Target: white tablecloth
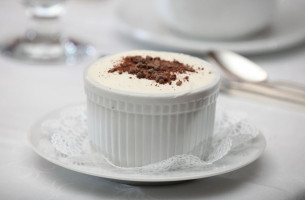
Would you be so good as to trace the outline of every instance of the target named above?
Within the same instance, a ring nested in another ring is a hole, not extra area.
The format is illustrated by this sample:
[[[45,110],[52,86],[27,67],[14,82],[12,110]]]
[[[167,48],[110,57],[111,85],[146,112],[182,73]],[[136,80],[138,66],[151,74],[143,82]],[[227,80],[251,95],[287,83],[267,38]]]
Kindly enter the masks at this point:
[[[227,199],[268,200],[272,199],[283,200],[294,199],[301,200],[305,199],[305,110],[297,107],[276,103],[262,99],[255,100],[239,96],[220,95],[219,104],[226,108],[247,113],[249,120],[261,129],[267,140],[267,147],[263,155],[256,161],[248,166],[234,172],[219,176],[167,186],[130,186],[70,171],[55,165],[41,158],[32,151],[28,144],[26,137],[30,126],[39,118],[46,113],[64,105],[85,101],[83,89],[82,74],[85,67],[94,58],[90,58],[75,66],[53,65],[29,65],[1,56],[0,61],[0,172],[0,199],[109,199],[209,199],[214,200]],[[68,3],[68,10],[65,20],[65,31],[94,44],[99,53],[111,52],[117,52],[129,49],[149,48],[127,39],[117,32],[113,9],[115,2],[111,1],[72,1]],[[270,80],[292,80],[305,84],[305,46],[303,45],[289,50],[265,55],[250,57],[266,69],[270,75]],[[1,44],[15,35],[23,33],[25,26],[25,18],[22,7],[15,1],[3,0],[0,4],[0,32]]]

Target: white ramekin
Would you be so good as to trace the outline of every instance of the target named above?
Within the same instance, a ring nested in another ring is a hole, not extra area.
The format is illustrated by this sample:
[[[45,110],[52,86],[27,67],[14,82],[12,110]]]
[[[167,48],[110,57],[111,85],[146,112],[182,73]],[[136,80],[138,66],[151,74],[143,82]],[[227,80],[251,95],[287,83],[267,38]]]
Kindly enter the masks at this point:
[[[115,165],[123,167],[138,167],[164,160],[174,155],[187,154],[198,156],[204,159],[210,146],[210,141],[212,137],[215,115],[216,98],[218,94],[220,78],[218,71],[211,67],[215,74],[215,79],[209,84],[195,90],[181,93],[161,94],[144,94],[113,89],[108,88],[91,80],[87,76],[87,69],[84,77],[87,100],[88,126],[89,137],[91,141],[100,151],[102,155],[106,157]]]

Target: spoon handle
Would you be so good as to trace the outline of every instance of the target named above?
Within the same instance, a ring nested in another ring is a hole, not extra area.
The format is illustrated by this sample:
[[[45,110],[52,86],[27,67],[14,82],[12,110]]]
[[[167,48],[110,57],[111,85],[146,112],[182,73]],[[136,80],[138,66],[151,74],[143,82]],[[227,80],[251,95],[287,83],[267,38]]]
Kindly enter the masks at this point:
[[[267,87],[264,85],[243,82],[231,81],[223,81],[222,88],[226,90],[227,89],[232,89],[239,90],[256,94],[272,98],[278,100],[288,101],[288,102],[300,104],[305,106],[305,96],[301,95],[298,95],[294,93],[279,89],[280,88]]]
[[[305,85],[300,84],[292,82],[280,81],[274,81],[270,82],[260,83],[268,87],[278,88],[289,91],[299,93],[305,95]]]

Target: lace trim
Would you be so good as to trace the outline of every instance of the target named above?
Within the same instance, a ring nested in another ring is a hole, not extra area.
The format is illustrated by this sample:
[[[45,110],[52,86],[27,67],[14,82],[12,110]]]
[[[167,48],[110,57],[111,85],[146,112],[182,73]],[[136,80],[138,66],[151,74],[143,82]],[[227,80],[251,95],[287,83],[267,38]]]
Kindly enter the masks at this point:
[[[86,106],[75,106],[63,110],[58,118],[44,121],[41,126],[42,133],[45,137],[45,140],[41,140],[38,146],[42,151],[55,156],[61,161],[65,163],[69,163],[75,165],[98,166],[107,164],[117,168],[133,172],[155,174],[193,168],[192,169],[207,167],[220,160],[231,151],[241,147],[253,139],[259,134],[259,130],[249,124],[245,118],[245,116],[233,114],[234,116],[228,112],[218,111],[216,113],[215,131],[213,137],[211,148],[208,156],[206,160],[202,160],[198,157],[184,154],[174,156],[160,162],[147,165],[142,167],[128,168],[124,168],[116,166],[109,161],[109,160],[98,153],[91,144],[87,132],[87,125]]]

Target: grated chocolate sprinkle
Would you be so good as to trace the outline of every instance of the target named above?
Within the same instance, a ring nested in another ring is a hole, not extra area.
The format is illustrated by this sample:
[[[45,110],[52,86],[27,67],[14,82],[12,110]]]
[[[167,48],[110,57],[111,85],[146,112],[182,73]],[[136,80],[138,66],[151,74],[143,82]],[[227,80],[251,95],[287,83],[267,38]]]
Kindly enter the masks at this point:
[[[171,85],[172,81],[176,81],[177,77],[176,74],[186,74],[186,72],[196,72],[192,66],[186,65],[175,60],[173,61],[168,61],[160,59],[160,57],[156,57],[146,56],[145,58],[140,56],[128,56],[122,58],[121,62],[108,71],[108,73],[112,73],[117,72],[120,74],[125,73],[136,75],[136,77],[140,79],[144,78],[149,80],[153,80],[160,84],[167,84],[167,83]],[[182,81],[180,80],[176,82],[176,86],[182,86]],[[186,76],[185,78],[188,82],[189,78],[190,77]]]
[[[177,86],[181,86],[182,85],[182,81],[180,80],[177,82],[176,83]]]

